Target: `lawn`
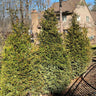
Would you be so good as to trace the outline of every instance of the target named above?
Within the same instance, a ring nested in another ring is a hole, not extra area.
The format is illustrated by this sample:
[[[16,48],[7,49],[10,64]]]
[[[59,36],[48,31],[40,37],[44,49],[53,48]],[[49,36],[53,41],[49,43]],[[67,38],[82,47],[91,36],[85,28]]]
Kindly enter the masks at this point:
[[[93,57],[96,57],[96,45],[91,45],[91,48],[93,53]]]

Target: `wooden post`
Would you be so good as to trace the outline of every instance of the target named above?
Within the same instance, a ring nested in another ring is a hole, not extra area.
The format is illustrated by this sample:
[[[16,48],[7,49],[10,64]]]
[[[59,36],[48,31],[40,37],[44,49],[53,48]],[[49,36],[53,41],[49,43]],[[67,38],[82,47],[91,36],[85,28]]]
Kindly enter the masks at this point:
[[[63,33],[63,29],[62,18],[62,0],[59,0],[60,5],[59,3],[60,13],[60,33]]]

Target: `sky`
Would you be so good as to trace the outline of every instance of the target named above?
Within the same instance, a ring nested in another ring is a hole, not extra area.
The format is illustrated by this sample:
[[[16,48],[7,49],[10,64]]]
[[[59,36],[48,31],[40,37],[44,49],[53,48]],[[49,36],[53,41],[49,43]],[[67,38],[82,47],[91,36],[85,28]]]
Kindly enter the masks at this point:
[[[85,0],[87,4],[88,3],[92,3],[92,6],[94,4],[94,0]],[[58,2],[60,1],[58,0],[50,0],[53,2],[51,3]]]
[[[90,3],[94,4],[94,0],[84,0],[87,2],[85,3]]]

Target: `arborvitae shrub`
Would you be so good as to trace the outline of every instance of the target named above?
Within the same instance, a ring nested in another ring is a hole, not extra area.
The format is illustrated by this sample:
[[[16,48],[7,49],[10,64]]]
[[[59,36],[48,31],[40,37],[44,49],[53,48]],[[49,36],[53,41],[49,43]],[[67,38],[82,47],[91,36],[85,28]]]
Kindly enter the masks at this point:
[[[65,39],[66,43],[66,47],[69,51],[70,55],[71,63],[73,73],[73,77],[81,75],[85,70],[90,62],[90,57],[91,53],[90,48],[90,44],[89,40],[87,36],[87,29],[85,28],[80,28],[78,21],[77,23],[77,18],[76,14],[73,14],[72,18],[72,22],[71,27],[70,27],[66,36],[66,41]]]
[[[61,35],[62,34],[58,33],[57,24],[58,23],[56,18],[56,14],[55,14],[53,9],[49,9],[47,10],[46,10],[43,16],[45,18],[43,18],[41,23],[42,29],[42,30],[39,35],[40,41],[40,46],[39,50],[40,54],[39,54],[41,57],[41,62],[40,62],[44,68],[43,72],[44,74],[44,78],[43,76],[45,86],[44,89],[45,90],[44,93],[47,93],[51,91],[52,92],[57,92],[57,93],[65,89],[68,85],[70,81],[71,69],[70,62],[67,51],[65,49],[63,44],[62,43]]]
[[[43,83],[42,83],[43,81],[40,73],[40,69],[43,67],[36,64],[34,63],[37,61],[38,55],[36,53],[37,50],[35,46],[31,46],[30,39],[30,37],[27,32],[28,32],[28,28],[21,24],[17,24],[13,26],[13,30],[12,35],[11,33],[5,43],[4,50],[3,55],[2,53],[3,58],[2,62],[1,75],[0,88],[1,88],[0,92],[0,96],[25,96],[29,93],[33,95],[31,96],[37,96],[40,92],[41,94]],[[35,51],[34,49],[35,47]],[[35,94],[37,95],[34,95]]]

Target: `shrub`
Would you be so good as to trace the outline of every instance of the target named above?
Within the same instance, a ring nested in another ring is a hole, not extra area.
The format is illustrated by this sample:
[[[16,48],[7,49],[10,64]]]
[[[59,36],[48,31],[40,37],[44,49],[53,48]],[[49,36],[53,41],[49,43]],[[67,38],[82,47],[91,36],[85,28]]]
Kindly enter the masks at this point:
[[[53,9],[49,9],[47,10],[46,10],[43,16],[44,18],[42,19],[41,26],[42,26],[42,30],[39,36],[40,40],[40,47],[39,52],[40,52],[39,54],[41,58],[41,62],[40,62],[44,68],[43,73],[44,73],[44,77],[43,77],[45,85],[44,89],[46,93],[51,92],[59,92],[65,89],[68,85],[70,81],[71,68],[69,59],[68,58],[68,54],[64,47],[64,45],[62,43],[61,34],[58,33],[57,24],[58,23],[56,18],[56,14],[55,14]]]
[[[91,53],[90,49],[90,45],[89,40],[87,36],[87,30],[84,26],[84,28],[80,28],[79,24],[78,23],[76,18],[77,18],[76,14],[73,14],[72,18],[72,22],[71,27],[70,27],[66,36],[66,41],[65,39],[66,45],[66,47],[69,51],[71,60],[71,64],[74,78],[76,76],[77,76],[81,75],[84,71],[90,62],[89,63],[90,59],[90,54],[91,56],[90,52]]]
[[[12,35],[11,33],[5,43],[3,55],[2,53],[2,57],[3,56],[1,72],[1,77],[0,86],[1,88],[0,92],[1,96],[26,96],[28,93],[33,94],[39,94],[42,88],[41,86],[43,86],[42,82],[43,82],[42,78],[40,77],[41,75],[39,70],[43,67],[42,66],[36,65],[35,62],[36,61],[35,59],[39,57],[36,54],[36,50],[38,49],[32,50],[37,47],[31,46],[30,39],[30,37],[27,32],[28,32],[28,28],[26,27],[22,24],[17,24],[13,26],[13,30]],[[33,47],[35,48],[32,48]]]

